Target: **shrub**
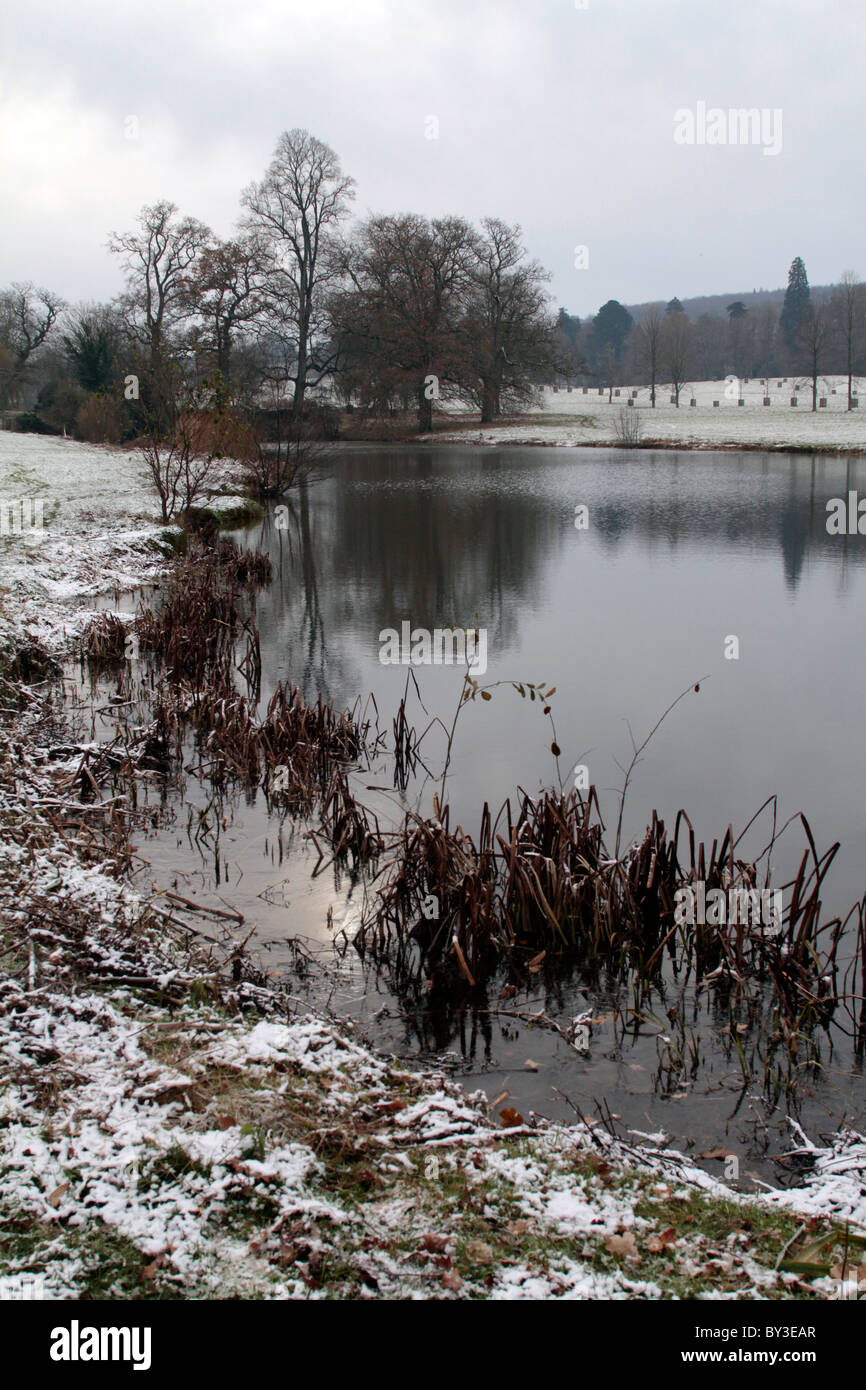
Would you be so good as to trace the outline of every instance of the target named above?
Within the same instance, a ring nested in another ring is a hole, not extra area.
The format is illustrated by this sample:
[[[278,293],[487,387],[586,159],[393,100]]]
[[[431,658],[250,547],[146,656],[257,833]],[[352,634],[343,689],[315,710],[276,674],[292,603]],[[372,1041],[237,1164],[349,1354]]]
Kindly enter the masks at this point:
[[[622,447],[639,447],[642,435],[642,420],[637,407],[620,409],[614,421],[614,428],[618,445]]]
[[[49,435],[59,435],[61,430],[49,424],[33,411],[19,413],[14,419],[13,427],[15,431],[20,432],[33,433]]]
[[[120,443],[126,431],[126,421],[123,409],[120,403],[115,397],[102,393],[89,393],[81,404],[75,416],[75,429],[76,437],[90,443]]]
[[[64,379],[58,379],[47,384],[41,391],[36,409],[41,418],[58,433],[64,429],[71,432],[75,429],[76,414],[83,398],[83,393],[75,382]]]

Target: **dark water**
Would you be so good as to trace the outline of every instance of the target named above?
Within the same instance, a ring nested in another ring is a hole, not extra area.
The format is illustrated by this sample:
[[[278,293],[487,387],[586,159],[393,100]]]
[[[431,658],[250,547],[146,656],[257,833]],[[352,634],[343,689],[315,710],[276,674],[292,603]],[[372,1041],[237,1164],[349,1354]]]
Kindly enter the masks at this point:
[[[341,453],[324,476],[292,497],[285,530],[271,516],[237,538],[271,554],[275,581],[255,602],[262,644],[264,700],[279,680],[291,680],[344,706],[373,693],[382,729],[389,729],[406,681],[406,668],[379,664],[379,632],[386,627],[481,627],[489,633],[486,682],[543,680],[558,689],[552,703],[564,779],[578,761],[587,765],[611,827],[630,749],[629,724],[639,743],[680,690],[702,680],[656,733],[633,777],[624,823],[628,836],[641,833],[654,806],[670,825],[681,806],[707,842],[745,824],[770,793],[779,794],[779,823],[802,809],[821,849],[842,842],[824,897],[825,914],[844,913],[866,888],[863,705],[866,688],[866,537],[830,536],[826,529],[826,501],[858,488],[866,496],[866,464],[807,456],[590,450],[354,447]],[[771,1113],[757,1083],[746,1086],[722,1015],[688,995],[668,1033],[647,1020],[622,1038],[613,1026],[618,991],[599,980],[540,978],[536,991],[508,1007],[546,1008],[564,1021],[591,1005],[609,1021],[594,1032],[590,1058],[581,1058],[555,1034],[482,1013],[445,1014],[392,993],[387,981],[361,974],[346,958],[331,1003],[362,1020],[378,1045],[405,1057],[450,1054],[457,1073],[519,1108],[569,1115],[562,1091],[587,1112],[604,1097],[627,1129],[666,1130],[676,1142],[741,1154],[743,1173],[767,1171],[762,1154],[784,1148],[782,1108]],[[337,926],[356,920],[362,888],[309,874],[316,857],[299,828],[274,820],[261,796],[240,797],[231,808],[217,850],[195,856],[178,828],[156,832],[143,846],[149,877],[164,885],[172,874],[196,897],[218,894],[258,926],[257,940],[277,969],[288,957],[282,943],[296,935],[326,943],[328,906]],[[484,799],[495,808],[519,785],[531,792],[556,780],[550,728],[539,709],[507,687],[462,711],[447,788],[454,817],[474,833]],[[800,1116],[811,1132],[863,1117],[863,1087],[842,1038],[824,1048],[823,1071],[803,1069]],[[462,681],[456,668],[417,670],[424,706],[410,703],[410,718],[419,731],[435,713],[450,724]],[[698,1040],[702,1061],[695,1078],[663,1070],[667,1037]],[[803,836],[792,826],[772,857],[775,882],[789,877],[804,850]],[[363,792],[384,823],[397,819],[402,799],[384,790]],[[444,738],[434,730],[423,745],[431,771],[441,772]],[[356,787],[391,787],[385,761],[356,779]],[[430,785],[410,784],[403,802],[429,806]],[[766,816],[747,843],[758,852],[771,835]],[[589,529],[573,525],[577,504],[589,507]],[[739,638],[739,660],[725,660],[725,642]],[[208,794],[190,783],[187,796],[205,802]]]

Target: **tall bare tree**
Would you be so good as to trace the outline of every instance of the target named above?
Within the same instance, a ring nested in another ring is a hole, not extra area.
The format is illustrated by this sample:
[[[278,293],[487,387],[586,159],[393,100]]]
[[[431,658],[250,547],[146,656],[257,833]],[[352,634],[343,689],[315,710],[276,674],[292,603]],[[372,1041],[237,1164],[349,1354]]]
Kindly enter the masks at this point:
[[[501,414],[504,398],[515,405],[530,402],[540,380],[555,370],[554,322],[550,313],[545,283],[551,277],[537,261],[527,261],[519,225],[510,226],[496,218],[485,218],[481,224],[481,231],[472,244],[473,257],[463,329],[463,354],[466,367],[464,385],[467,394],[480,407],[482,423],[489,423]]]
[[[250,235],[231,240],[215,241],[203,248],[191,273],[186,280],[188,308],[200,317],[203,326],[197,336],[199,346],[211,353],[216,369],[227,384],[232,379],[232,349],[236,336],[254,323],[261,314],[265,303],[264,280],[265,253],[259,241]]]
[[[292,412],[296,419],[301,416],[308,384],[315,385],[333,364],[316,359],[320,296],[333,271],[328,252],[329,238],[347,212],[349,200],[354,196],[354,180],[343,173],[338,157],[331,148],[305,130],[293,129],[280,135],[274,156],[262,182],[250,184],[241,197],[246,210],[245,227],[258,235],[269,251],[266,285],[266,301],[270,311],[272,331],[293,333],[295,365],[288,378],[294,389]]]
[[[849,412],[853,407],[853,379],[855,364],[862,346],[864,319],[864,293],[866,289],[853,270],[846,270],[840,278],[840,283],[833,297],[832,306],[840,335],[844,344],[847,381],[847,408]]]
[[[816,305],[810,301],[807,307],[805,319],[800,330],[799,342],[806,359],[807,367],[812,383],[812,411],[817,412],[818,377],[824,365],[824,357],[832,336],[832,323],[829,307],[825,305]]]
[[[65,304],[60,297],[48,289],[34,287],[31,282],[13,284],[9,289],[0,293],[0,407],[14,399],[50,335]]]
[[[463,218],[447,217],[430,221],[416,214],[371,217],[358,231],[346,249],[343,262],[346,285],[331,301],[332,331],[343,353],[372,372],[380,386],[412,393],[417,403],[419,431],[432,431],[434,402],[445,387],[459,388],[466,374],[460,325],[476,266],[476,237],[470,225]]]
[[[204,224],[191,217],[179,218],[177,206],[167,201],[160,201],[153,205],[144,207],[139,217],[137,230],[121,235],[113,233],[108,241],[109,249],[121,258],[127,274],[127,288],[122,303],[129,329],[147,350],[150,371],[154,379],[162,377],[168,330],[187,312],[188,281],[197,259],[211,240],[211,234]]]
[[[661,353],[663,366],[669,377],[675,405],[679,408],[681,390],[686,381],[689,367],[692,326],[688,317],[683,311],[672,311],[664,316],[661,341]]]
[[[650,377],[651,405],[654,409],[656,403],[656,385],[661,367],[662,345],[662,334],[665,318],[660,305],[651,305],[636,326],[637,340],[644,367]]]

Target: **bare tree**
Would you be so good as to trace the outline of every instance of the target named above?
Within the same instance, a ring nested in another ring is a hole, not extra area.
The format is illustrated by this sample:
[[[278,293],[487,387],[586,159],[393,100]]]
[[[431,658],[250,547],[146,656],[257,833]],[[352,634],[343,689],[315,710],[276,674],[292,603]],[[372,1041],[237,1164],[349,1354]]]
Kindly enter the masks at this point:
[[[262,239],[269,251],[266,301],[271,314],[271,329],[293,335],[295,355],[294,369],[288,379],[294,386],[292,412],[296,420],[301,416],[308,384],[315,385],[333,364],[316,359],[319,298],[333,271],[326,249],[329,236],[348,211],[348,202],[354,195],[354,180],[343,173],[338,157],[331,148],[303,129],[293,129],[281,135],[272,161],[263,180],[248,187],[241,198],[247,210],[245,225]],[[309,382],[310,372],[317,378]]]
[[[841,336],[845,345],[847,385],[847,410],[852,410],[854,365],[860,349],[862,338],[864,302],[864,286],[853,270],[846,270],[840,278],[840,285],[833,297],[833,306]]]
[[[808,371],[812,381],[812,411],[817,412],[818,378],[824,362],[824,355],[831,339],[832,323],[828,306],[822,305],[816,306],[811,301],[807,307],[806,316],[800,331],[800,342],[806,358]]]
[[[60,314],[65,306],[64,301],[50,290],[34,287],[31,282],[14,284],[0,295],[0,407],[12,400],[33,366],[40,350],[49,338]]]
[[[482,423],[489,423],[501,414],[504,398],[515,404],[529,403],[537,390],[537,383],[555,370],[554,322],[548,308],[548,295],[543,285],[551,278],[537,261],[526,261],[519,226],[510,226],[496,218],[483,219],[480,234],[475,238],[466,312],[462,324],[465,391],[480,408]]]
[[[264,306],[264,273],[265,253],[260,241],[255,236],[244,236],[234,240],[216,241],[203,247],[191,274],[186,281],[186,299],[189,310],[202,318],[202,330],[197,336],[198,346],[212,354],[216,369],[227,384],[232,378],[232,349],[236,334],[256,321]]]
[[[434,402],[447,386],[458,391],[465,377],[461,321],[476,266],[475,234],[466,220],[452,216],[430,221],[418,215],[374,216],[363,225],[346,248],[342,264],[347,285],[330,300],[332,331],[340,350],[357,371],[375,380],[377,391],[386,395],[402,390],[416,399],[420,432],[432,431]]]
[[[656,385],[660,369],[662,350],[662,331],[665,320],[660,306],[653,305],[646,312],[637,325],[638,343],[645,368],[649,374],[651,394],[651,407],[656,408]]]
[[[607,343],[599,353],[597,364],[600,382],[606,384],[608,392],[608,404],[612,403],[614,386],[618,384],[622,375],[619,360],[613,345]]]
[[[159,499],[162,521],[167,522],[192,508],[210,483],[217,460],[232,456],[235,443],[235,423],[221,382],[193,384],[188,380],[180,363],[163,359],[159,366],[151,404],[145,409],[147,436],[141,452]]]
[[[634,448],[639,446],[642,436],[642,422],[640,409],[628,407],[620,409],[614,423],[614,429],[618,445],[627,448]]]
[[[665,315],[662,328],[661,350],[662,362],[671,382],[671,389],[676,407],[679,408],[680,394],[687,378],[691,340],[691,323],[685,312],[672,312]]]
[[[254,407],[237,413],[227,445],[228,453],[243,464],[246,484],[251,492],[262,500],[280,498],[309,477],[329,456],[329,446],[314,434],[314,430],[304,422],[296,420],[278,404],[267,416],[272,430],[264,428],[262,413]]]
[[[112,234],[108,244],[111,252],[121,257],[127,275],[127,290],[122,302],[129,328],[148,351],[150,371],[155,382],[167,380],[164,368],[166,336],[170,327],[188,311],[188,281],[196,261],[211,238],[208,228],[194,218],[178,218],[176,206],[167,200],[144,208],[138,218],[138,230],[122,235]]]

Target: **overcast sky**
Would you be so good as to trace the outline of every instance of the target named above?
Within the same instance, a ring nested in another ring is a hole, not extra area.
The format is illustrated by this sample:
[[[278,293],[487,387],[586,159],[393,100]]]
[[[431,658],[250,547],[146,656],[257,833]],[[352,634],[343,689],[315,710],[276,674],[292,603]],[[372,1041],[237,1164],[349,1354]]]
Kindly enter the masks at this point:
[[[165,196],[227,236],[236,222],[240,188],[264,172],[280,130],[302,125],[332,146],[357,184],[356,210],[495,215],[522,225],[527,246],[551,270],[553,299],[582,316],[612,297],[630,302],[782,285],[792,256],[802,254],[812,283],[828,283],[849,267],[865,274],[866,180],[863,176],[864,0],[588,0],[586,8],[565,0],[161,0],[3,0],[0,64],[0,285],[29,278],[73,300],[110,297],[120,286],[120,273],[104,246],[110,231],[130,228],[141,206]],[[676,144],[675,112],[699,107],[752,107],[782,112],[782,150],[773,156],[757,145]],[[589,268],[575,269],[575,246],[588,247]]]

